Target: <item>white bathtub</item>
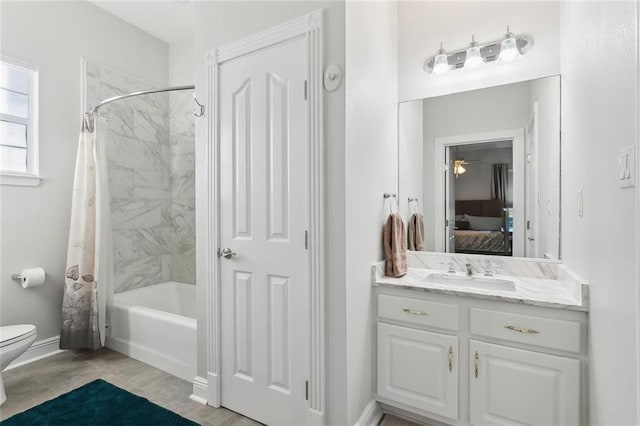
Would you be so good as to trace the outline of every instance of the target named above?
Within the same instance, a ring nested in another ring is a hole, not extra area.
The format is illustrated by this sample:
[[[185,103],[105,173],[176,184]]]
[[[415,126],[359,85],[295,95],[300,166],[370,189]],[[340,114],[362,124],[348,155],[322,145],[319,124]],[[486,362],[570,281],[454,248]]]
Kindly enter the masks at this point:
[[[113,297],[113,303],[108,307],[110,328],[107,334],[106,346],[188,381],[192,381],[196,374],[196,355],[197,351],[196,334],[197,327],[195,311],[196,303],[196,290],[194,285],[168,281],[142,288],[116,293]]]

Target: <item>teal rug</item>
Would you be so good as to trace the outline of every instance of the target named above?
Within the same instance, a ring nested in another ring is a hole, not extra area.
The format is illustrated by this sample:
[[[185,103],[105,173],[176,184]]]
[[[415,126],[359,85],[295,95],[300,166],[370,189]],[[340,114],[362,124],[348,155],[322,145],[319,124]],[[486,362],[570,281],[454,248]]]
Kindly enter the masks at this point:
[[[83,386],[25,411],[17,414],[2,422],[3,426],[53,425],[76,426],[83,426],[154,425],[198,425],[193,422],[151,402],[102,380],[98,379]]]

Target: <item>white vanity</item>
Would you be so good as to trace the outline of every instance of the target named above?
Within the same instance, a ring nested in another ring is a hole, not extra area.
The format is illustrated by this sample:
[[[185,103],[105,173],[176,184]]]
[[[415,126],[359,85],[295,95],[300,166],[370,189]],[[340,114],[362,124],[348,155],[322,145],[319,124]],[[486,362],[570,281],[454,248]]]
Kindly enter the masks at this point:
[[[409,273],[401,278],[384,277],[383,262],[372,266],[372,278],[375,288],[374,305],[377,353],[376,398],[386,411],[432,424],[473,425],[490,424],[575,425],[588,423],[586,400],[588,286],[559,262],[536,259],[521,259],[439,253],[408,252]]]

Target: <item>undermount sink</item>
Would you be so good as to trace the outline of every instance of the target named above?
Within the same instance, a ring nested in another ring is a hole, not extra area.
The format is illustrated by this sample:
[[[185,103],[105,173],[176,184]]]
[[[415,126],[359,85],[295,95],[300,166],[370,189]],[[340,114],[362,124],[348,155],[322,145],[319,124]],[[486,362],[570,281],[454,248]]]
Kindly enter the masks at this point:
[[[474,276],[434,273],[436,274],[430,274],[425,277],[424,281],[435,284],[450,285],[458,287],[477,288],[491,290],[515,291],[515,285],[513,281],[482,276]]]

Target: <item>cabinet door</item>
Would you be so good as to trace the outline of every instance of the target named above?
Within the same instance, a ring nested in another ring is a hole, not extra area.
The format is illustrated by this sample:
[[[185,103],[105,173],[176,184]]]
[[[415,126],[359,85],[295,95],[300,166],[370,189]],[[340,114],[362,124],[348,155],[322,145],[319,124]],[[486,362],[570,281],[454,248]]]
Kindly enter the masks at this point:
[[[471,340],[470,345],[470,423],[474,425],[578,425],[580,414],[580,360],[523,350]]]
[[[378,323],[378,351],[377,390],[379,396],[413,407],[453,419],[458,419],[458,337],[434,333],[382,323]]]

